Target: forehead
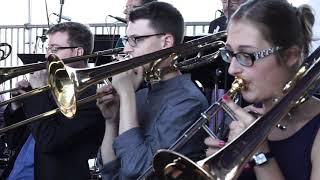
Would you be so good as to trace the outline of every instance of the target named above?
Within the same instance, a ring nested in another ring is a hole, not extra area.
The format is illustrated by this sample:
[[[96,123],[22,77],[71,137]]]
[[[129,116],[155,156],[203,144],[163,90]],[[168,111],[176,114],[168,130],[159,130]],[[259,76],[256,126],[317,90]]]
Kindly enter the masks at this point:
[[[68,45],[69,41],[68,43],[69,36],[67,32],[56,32],[54,33],[49,35],[49,44],[52,45]]]
[[[231,48],[236,49],[241,46],[258,47],[256,48],[270,47],[270,45],[266,39],[264,38],[262,34],[256,26],[257,25],[253,24],[246,20],[241,20],[235,21],[231,20],[228,26],[228,30],[227,43]]]
[[[126,34],[127,36],[138,35],[146,35],[151,34],[156,32],[150,25],[150,20],[144,19],[138,19],[133,22],[129,21],[127,28]]]
[[[141,1],[143,0],[127,0],[126,5],[127,6],[137,6],[141,5]]]

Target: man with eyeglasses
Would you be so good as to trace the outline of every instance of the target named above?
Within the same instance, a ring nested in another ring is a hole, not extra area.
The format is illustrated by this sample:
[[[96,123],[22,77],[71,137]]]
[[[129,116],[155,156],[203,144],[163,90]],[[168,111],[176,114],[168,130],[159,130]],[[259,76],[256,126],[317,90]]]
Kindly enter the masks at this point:
[[[109,94],[97,99],[97,103],[105,119],[105,135],[98,158],[98,162],[101,166],[102,176],[104,180],[111,179],[137,179],[146,170],[151,166],[153,156],[157,150],[169,148],[183,133],[188,128],[193,124],[208,105],[206,98],[191,80],[190,74],[182,74],[176,69],[172,69],[160,77],[161,81],[153,81],[144,76],[150,71],[152,64],[147,64],[142,66],[114,76],[112,80],[112,85],[104,86],[97,90],[98,93],[107,93]],[[134,10],[130,13],[126,36],[123,40],[125,45],[124,52],[132,57],[136,57],[161,50],[182,43],[184,32],[184,23],[183,18],[179,11],[170,4],[163,2],[153,2],[145,5]],[[203,139],[205,134],[199,133],[181,148],[176,150],[194,159],[199,159],[204,152]],[[172,62],[172,57],[165,59],[159,64],[159,68],[164,69],[168,68]],[[149,80],[149,86],[145,88],[136,91],[140,84],[144,79]]]
[[[8,134],[9,141],[16,152],[2,178],[31,180],[35,179],[56,180],[73,179],[82,180],[86,180],[90,178],[90,174],[88,164],[88,159],[94,158],[103,139],[104,127],[103,117],[93,101],[79,108],[77,114],[72,120],[68,119],[61,114],[51,116],[31,124],[26,128],[20,128],[13,132]],[[47,50],[47,56],[52,53],[63,59],[71,57],[91,54],[93,49],[93,36],[89,28],[81,23],[71,22],[66,22],[55,25],[47,31],[49,38]],[[36,96],[32,96],[25,100],[13,103],[8,106],[6,116],[7,122],[11,123],[38,115],[53,109],[57,108],[56,104],[50,92],[46,92]],[[24,80],[17,83],[21,89],[18,93],[25,93],[27,89],[33,89],[47,85],[47,75],[46,70],[42,70],[30,75],[29,81]],[[82,60],[68,65],[74,68],[83,68],[88,67],[88,60]],[[80,95],[80,99],[96,93],[96,87],[91,87]]]
[[[222,16],[219,17],[212,21],[209,26],[209,33],[215,33],[226,30],[228,18],[231,17],[234,12],[238,9],[240,5],[246,2],[246,0],[221,0],[222,4]]]

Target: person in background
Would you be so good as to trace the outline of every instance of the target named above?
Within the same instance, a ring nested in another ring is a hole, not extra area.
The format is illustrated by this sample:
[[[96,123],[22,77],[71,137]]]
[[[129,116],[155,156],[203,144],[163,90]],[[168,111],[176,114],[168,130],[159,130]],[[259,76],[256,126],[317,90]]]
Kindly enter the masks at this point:
[[[215,33],[226,30],[227,24],[227,22],[229,18],[239,7],[242,3],[246,2],[246,0],[221,0],[223,8],[223,13],[221,16],[210,22],[209,29],[208,33]]]
[[[97,99],[97,103],[105,119],[105,134],[101,148],[101,152],[98,157],[98,163],[101,167],[103,179],[137,179],[152,163],[153,157],[157,150],[169,148],[197,119],[200,115],[208,106],[208,102],[203,94],[191,79],[190,74],[181,74],[179,70],[171,68],[172,56],[164,59],[157,67],[162,69],[165,73],[160,77],[160,81],[155,80],[146,75],[151,71],[152,63],[122,73],[113,77],[112,81],[112,85],[104,86],[97,90],[98,93],[108,93],[108,95]],[[169,48],[182,43],[184,32],[184,21],[182,16],[178,10],[170,4],[163,2],[152,2],[135,9],[130,13],[126,35],[123,40],[125,45],[124,52],[132,57],[136,57],[164,49]],[[178,151],[194,159],[199,159],[204,153],[204,147],[201,140],[204,140],[204,134],[200,133]],[[137,90],[144,78],[149,83],[148,87]]]
[[[314,15],[309,5],[303,5],[297,8],[293,6],[285,0],[251,0],[241,6],[231,17],[228,26],[228,35],[225,48],[221,50],[223,60],[230,63],[229,73],[234,76],[243,79],[246,83],[246,88],[240,92],[243,98],[247,101],[253,104],[261,104],[261,108],[252,105],[242,108],[235,104],[227,95],[222,98],[226,104],[235,114],[237,121],[233,121],[230,125],[230,130],[228,142],[226,142],[208,137],[205,141],[209,148],[207,152],[208,156],[212,154],[239,135],[245,129],[256,119],[249,112],[262,115],[273,107],[275,100],[283,95],[282,89],[287,82],[291,80],[308,55],[312,36],[312,26],[314,22]],[[279,123],[270,133],[267,138],[256,151],[255,154],[248,164],[247,169],[253,170],[255,176],[253,179],[263,180],[276,179],[284,179],[315,180],[320,178],[320,158],[319,154],[320,148],[320,100],[311,95],[305,102],[294,107]]]
[[[90,178],[90,174],[87,160],[95,156],[103,138],[104,128],[103,117],[93,101],[78,108],[76,116],[71,120],[65,117],[61,114],[53,115],[41,120],[34,122],[26,127],[21,127],[8,134],[9,144],[14,148],[16,152],[3,177],[10,180],[18,179],[55,180],[71,179],[86,180]],[[54,54],[63,59],[71,57],[91,54],[93,49],[93,35],[88,27],[80,23],[74,22],[66,22],[52,26],[47,33],[49,37],[46,57],[50,54]],[[44,93],[32,96],[20,102],[11,103],[6,109],[5,115],[8,125],[40,114],[56,108],[57,106],[50,91]],[[30,75],[29,81],[24,80],[17,83],[17,86],[21,89],[13,95],[26,93],[27,90],[38,88],[47,85],[47,73],[45,69],[34,73]],[[80,99],[96,93],[96,86],[91,86],[80,95]],[[76,68],[83,68],[88,67],[87,59],[67,65]]]
[[[127,0],[126,3],[125,7],[124,8],[123,14],[125,15],[125,20],[128,21],[129,15],[131,11],[135,8],[139,7],[147,3],[154,2],[158,0]],[[116,44],[116,47],[124,47],[123,43],[122,42],[122,38],[119,38]]]

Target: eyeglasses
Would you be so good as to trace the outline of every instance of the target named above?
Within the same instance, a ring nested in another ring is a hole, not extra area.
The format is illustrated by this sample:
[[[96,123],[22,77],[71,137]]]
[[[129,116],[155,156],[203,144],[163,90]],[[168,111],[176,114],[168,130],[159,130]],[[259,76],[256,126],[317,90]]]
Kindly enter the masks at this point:
[[[122,42],[125,46],[126,42],[127,44],[128,42],[131,47],[135,47],[137,44],[138,40],[145,38],[151,37],[153,36],[164,35],[167,33],[158,33],[156,34],[147,35],[137,36],[125,36],[122,38]]]
[[[279,47],[277,46],[275,47],[274,47],[257,52],[251,53],[245,53],[243,52],[235,53],[225,48],[220,48],[220,53],[223,60],[228,63],[231,63],[232,58],[235,57],[238,63],[244,66],[249,67],[253,65],[255,61],[259,60],[273,54],[282,48]]]
[[[50,46],[52,47],[47,47],[46,50],[48,53],[50,51],[52,53],[56,53],[60,50],[67,49],[79,48],[74,46],[69,47],[65,47],[55,46]]]

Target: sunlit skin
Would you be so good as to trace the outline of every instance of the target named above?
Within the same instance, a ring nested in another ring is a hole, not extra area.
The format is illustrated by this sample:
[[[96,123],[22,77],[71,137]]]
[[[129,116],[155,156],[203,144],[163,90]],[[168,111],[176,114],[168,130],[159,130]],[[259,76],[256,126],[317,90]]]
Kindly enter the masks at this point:
[[[273,99],[281,95],[281,91],[284,84],[288,81],[291,74],[288,69],[278,63],[276,59],[276,55],[271,55],[264,58],[258,60],[254,62],[253,66],[247,67],[240,65],[234,57],[231,62],[228,70],[229,74],[234,76],[239,77],[245,80],[247,88],[240,92],[245,100],[251,103],[262,103],[265,105],[271,104]],[[228,49],[234,52],[242,52],[251,53],[267,49],[274,46],[266,41],[258,29],[248,21],[242,20],[238,22],[230,22],[228,30],[228,35],[226,45]]]
[[[131,57],[135,57],[150,53],[163,49],[164,45],[162,44],[164,43],[163,36],[159,35],[160,36],[152,36],[150,37],[137,40],[137,44],[135,47],[131,47],[128,42],[125,44],[124,51],[125,53],[130,55]],[[150,21],[145,19],[140,19],[133,22],[129,22],[126,34],[128,37],[133,36],[149,35],[159,33],[154,30],[154,29],[150,27]],[[148,69],[150,65],[149,64],[142,66],[145,68],[143,69]]]
[[[24,79],[16,83],[16,87],[22,88],[20,90],[13,92],[12,93],[13,96],[17,96],[17,95],[26,93],[26,91],[22,89],[30,86],[34,89],[36,88],[40,88],[45,86],[49,83],[47,81],[48,75],[47,76],[47,71],[46,69],[44,70],[37,71],[29,75],[29,80]],[[48,47],[53,47],[51,46],[60,47],[70,47],[69,40],[69,36],[67,32],[57,32],[49,35]],[[63,49],[59,50],[54,54],[56,55],[61,59],[69,58],[70,57],[79,56],[83,55],[83,51],[84,52],[82,47],[76,47],[78,48],[67,49]],[[86,67],[86,62],[85,64],[83,60],[78,62],[68,64],[68,66],[76,68],[82,68]],[[11,104],[12,109],[14,110],[21,106],[21,103],[17,102],[15,102]],[[49,49],[46,54],[46,58],[52,53]]]
[[[244,1],[245,0],[225,0],[221,0],[223,8],[223,12],[226,17],[229,18],[239,7]],[[228,1],[229,1],[229,8],[228,5]]]
[[[48,47],[56,46],[59,47],[69,47],[71,46],[69,42],[69,36],[67,32],[57,32],[49,35]],[[79,48],[63,49],[62,49],[56,52],[55,55],[56,55],[61,59],[69,58],[70,57],[79,56],[83,55],[84,52],[82,47],[77,47]],[[73,67],[79,68],[86,67],[86,64],[82,61],[77,62],[68,64],[68,66]],[[46,58],[51,53],[50,50],[46,53]]]
[[[257,108],[251,105],[247,107],[243,110],[234,103],[231,103],[228,98],[224,98],[224,100],[235,112],[240,119],[246,119],[241,123],[236,124],[232,122],[230,126],[231,130],[229,136],[229,141],[235,137],[247,126],[252,122],[253,118],[246,111],[253,111],[259,114],[263,114],[266,108],[270,107],[274,98],[279,97],[281,94],[283,85],[287,82],[290,76],[289,70],[277,62],[275,53],[274,54],[258,60],[254,62],[253,66],[249,67],[246,67],[238,63],[234,56],[232,59],[228,71],[232,75],[243,79],[246,83],[246,88],[240,92],[241,94],[246,101],[253,104],[256,103],[262,103],[264,108]],[[270,43],[266,41],[256,26],[245,20],[238,21],[231,21],[228,27],[228,35],[226,43],[226,48],[236,53],[239,52],[251,53],[274,47]],[[207,156],[212,154],[225,145],[225,142],[210,138],[206,138],[205,142],[210,148],[207,150]]]
[[[131,11],[134,7],[141,6],[142,3],[141,0],[127,0],[123,13],[125,15],[125,19],[128,21],[130,11]]]

